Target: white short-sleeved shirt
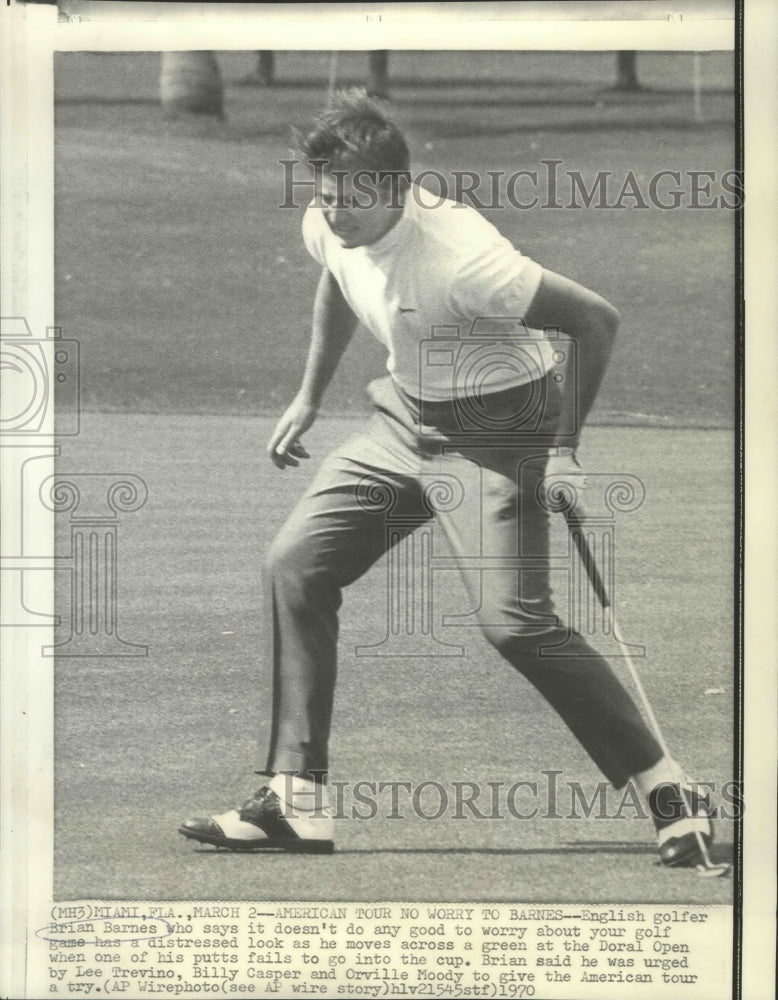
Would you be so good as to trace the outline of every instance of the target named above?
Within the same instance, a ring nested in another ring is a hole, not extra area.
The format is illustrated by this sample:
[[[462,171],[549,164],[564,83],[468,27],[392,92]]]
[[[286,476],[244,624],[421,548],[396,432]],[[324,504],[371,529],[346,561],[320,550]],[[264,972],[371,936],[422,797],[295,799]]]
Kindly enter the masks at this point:
[[[387,369],[403,390],[417,399],[439,400],[503,390],[539,378],[551,368],[554,348],[541,331],[531,331],[521,322],[541,281],[542,267],[518,251],[498,230],[472,207],[446,200],[434,207],[423,207],[424,190],[407,191],[401,220],[380,240],[367,246],[344,248],[330,230],[321,208],[311,202],[302,221],[305,245],[316,261],[332,273],[356,317],[388,350]]]

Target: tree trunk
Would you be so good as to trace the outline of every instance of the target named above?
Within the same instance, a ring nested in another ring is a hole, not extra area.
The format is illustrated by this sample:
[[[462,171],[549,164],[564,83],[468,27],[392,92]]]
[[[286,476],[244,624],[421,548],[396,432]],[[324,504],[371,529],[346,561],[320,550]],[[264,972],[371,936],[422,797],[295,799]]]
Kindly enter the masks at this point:
[[[185,51],[181,52],[163,52],[162,57],[160,85],[161,103],[166,116],[172,118],[185,114],[199,114],[223,117],[223,83],[217,61],[212,51]]]
[[[369,74],[367,90],[369,95],[386,99],[389,95],[388,64],[388,50],[375,50],[368,53],[369,63]]]
[[[637,51],[617,51],[617,78],[616,89],[621,90],[634,91],[640,89],[640,85],[637,75]]]
[[[274,51],[259,51],[257,54],[257,60],[256,75],[258,83],[265,86],[272,86],[275,81],[275,55]]]

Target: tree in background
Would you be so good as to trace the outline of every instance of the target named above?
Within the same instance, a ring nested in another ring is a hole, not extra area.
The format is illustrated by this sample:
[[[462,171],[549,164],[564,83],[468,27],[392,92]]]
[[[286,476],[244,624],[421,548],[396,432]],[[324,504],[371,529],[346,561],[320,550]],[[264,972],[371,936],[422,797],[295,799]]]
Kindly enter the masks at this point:
[[[223,117],[224,89],[218,63],[212,51],[186,51],[182,52],[162,52],[160,87],[161,102],[165,115],[172,118],[185,114],[200,114]]]
[[[273,50],[256,50],[256,62],[254,70],[241,78],[240,82],[245,85],[273,86],[275,82],[276,54]]]
[[[259,51],[257,54],[256,78],[258,83],[265,86],[273,86],[275,79],[275,53],[272,51]]]
[[[388,59],[388,50],[375,50],[368,53],[368,76],[367,91],[369,95],[381,98],[387,98],[389,94]]]
[[[617,81],[615,86],[617,90],[622,90],[633,91],[641,89],[637,74],[637,51],[617,51]]]
[[[389,54],[387,50],[368,51],[368,77],[366,87],[368,93],[372,96],[385,98],[389,96],[388,59]],[[273,86],[275,82],[276,53],[270,49],[256,52],[257,61],[255,70],[244,78],[242,82],[246,84],[256,84],[262,86]]]

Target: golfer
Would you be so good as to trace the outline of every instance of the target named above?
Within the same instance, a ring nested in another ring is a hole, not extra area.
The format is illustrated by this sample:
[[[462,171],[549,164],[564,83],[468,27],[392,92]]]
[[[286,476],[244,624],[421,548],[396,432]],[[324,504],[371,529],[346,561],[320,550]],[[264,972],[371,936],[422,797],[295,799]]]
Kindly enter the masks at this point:
[[[525,257],[473,207],[438,197],[412,184],[405,137],[382,109],[359,92],[347,92],[320,116],[300,147],[314,168],[319,188],[303,219],[303,241],[321,269],[313,307],[312,336],[300,389],[279,421],[268,444],[269,459],[282,471],[309,457],[302,438],[316,419],[324,394],[359,322],[387,348],[387,375],[369,386],[374,415],[362,430],[329,455],[271,547],[267,563],[274,678],[273,718],[267,767],[270,782],[240,807],[219,815],[185,821],[179,832],[198,841],[241,850],[274,849],[326,853],[333,850],[333,819],[325,807],[330,729],[336,678],[338,618],[343,589],[360,578],[388,549],[387,517],[405,513],[436,518],[457,558],[481,557],[483,568],[462,573],[484,634],[501,655],[543,695],[616,789],[633,780],[652,807],[661,861],[670,865],[697,863],[700,835],[710,842],[709,801],[689,790],[679,766],[664,754],[607,662],[556,618],[549,579],[549,515],[542,486],[551,476],[580,483],[577,441],[606,369],[619,322],[617,311],[597,294]],[[561,330],[576,347],[576,376],[558,379],[558,342],[543,331]],[[462,502],[434,505],[435,482],[463,495]],[[542,649],[565,642],[565,657],[542,655]]]

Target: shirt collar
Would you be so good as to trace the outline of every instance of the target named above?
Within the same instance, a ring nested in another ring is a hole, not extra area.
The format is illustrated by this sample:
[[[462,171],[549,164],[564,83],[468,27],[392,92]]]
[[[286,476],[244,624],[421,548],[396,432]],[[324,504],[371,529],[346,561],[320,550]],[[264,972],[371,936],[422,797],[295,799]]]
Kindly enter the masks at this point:
[[[369,257],[377,257],[392,251],[406,240],[413,212],[413,199],[411,191],[407,190],[405,196],[402,213],[398,221],[378,240],[363,247]]]

